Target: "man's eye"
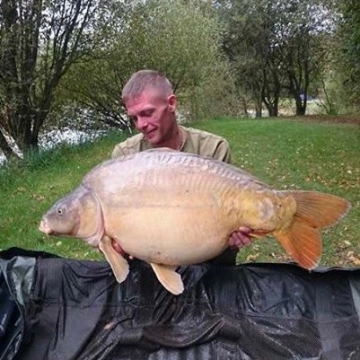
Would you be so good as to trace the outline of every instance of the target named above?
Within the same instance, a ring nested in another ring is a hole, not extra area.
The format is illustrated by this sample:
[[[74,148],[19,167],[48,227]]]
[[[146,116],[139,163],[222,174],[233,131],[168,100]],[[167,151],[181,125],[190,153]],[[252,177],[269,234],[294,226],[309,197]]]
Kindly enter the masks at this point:
[[[152,116],[153,112],[154,111],[150,110],[143,113],[144,118],[145,117],[149,117]]]

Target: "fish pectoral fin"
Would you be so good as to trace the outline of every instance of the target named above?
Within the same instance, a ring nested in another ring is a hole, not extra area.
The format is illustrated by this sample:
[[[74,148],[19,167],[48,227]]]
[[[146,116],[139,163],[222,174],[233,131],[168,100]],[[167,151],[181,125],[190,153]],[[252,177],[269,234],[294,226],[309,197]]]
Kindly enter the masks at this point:
[[[167,265],[160,264],[150,263],[160,283],[170,292],[175,295],[179,295],[184,291],[184,287],[183,282],[180,275],[175,272],[176,267]]]
[[[99,242],[99,247],[100,251],[104,254],[106,260],[110,265],[111,268],[118,283],[122,283],[127,277],[129,272],[129,265],[126,259],[113,248],[111,238],[105,237]]]
[[[309,270],[313,269],[319,264],[322,252],[322,243],[319,231],[305,222],[295,219],[295,220],[288,232],[279,231],[274,233],[274,235],[284,248],[289,255],[302,267]]]

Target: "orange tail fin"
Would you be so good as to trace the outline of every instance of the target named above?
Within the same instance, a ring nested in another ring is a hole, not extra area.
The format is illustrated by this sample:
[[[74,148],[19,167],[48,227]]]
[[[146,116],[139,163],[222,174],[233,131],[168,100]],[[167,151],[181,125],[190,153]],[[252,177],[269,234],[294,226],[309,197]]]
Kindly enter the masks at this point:
[[[280,229],[273,234],[291,257],[301,266],[307,269],[312,269],[316,267],[320,261],[322,250],[322,243],[319,228],[327,227],[334,224],[344,217],[350,208],[350,203],[346,200],[337,196],[317,192],[307,191],[292,191],[287,193],[295,199],[297,207],[292,224],[289,229]]]

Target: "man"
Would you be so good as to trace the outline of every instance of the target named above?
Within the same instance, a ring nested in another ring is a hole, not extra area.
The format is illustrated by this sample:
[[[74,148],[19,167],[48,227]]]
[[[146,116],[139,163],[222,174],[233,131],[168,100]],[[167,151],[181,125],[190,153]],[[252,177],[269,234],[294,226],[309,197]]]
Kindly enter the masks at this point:
[[[176,113],[177,100],[170,82],[164,75],[152,70],[142,70],[133,74],[122,91],[122,100],[129,116],[140,133],[115,146],[112,154],[112,158],[154,148],[165,147],[180,151],[209,157],[229,163],[231,159],[229,146],[226,140],[219,136],[207,132],[181,126],[177,124]],[[233,250],[227,251],[219,258],[217,262],[235,263],[236,259],[237,248],[250,244],[250,229],[242,226],[229,237],[229,245]],[[113,245],[117,250],[117,244]]]

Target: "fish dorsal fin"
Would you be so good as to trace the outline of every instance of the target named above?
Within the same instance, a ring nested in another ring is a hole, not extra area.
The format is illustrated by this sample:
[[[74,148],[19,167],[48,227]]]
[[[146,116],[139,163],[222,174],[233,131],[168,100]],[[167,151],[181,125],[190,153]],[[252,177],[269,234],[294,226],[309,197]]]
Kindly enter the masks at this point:
[[[180,275],[175,272],[176,267],[167,265],[160,264],[150,263],[160,283],[170,292],[175,295],[181,294],[184,290],[184,286]]]
[[[173,149],[168,147],[160,147],[156,148],[151,148],[144,151],[151,153],[152,152],[173,152],[177,151]]]
[[[103,253],[113,272],[118,283],[122,282],[127,278],[129,271],[129,265],[126,259],[122,255],[115,251],[112,245],[111,240],[108,236],[104,236],[102,240],[100,241],[99,246],[100,251]]]

